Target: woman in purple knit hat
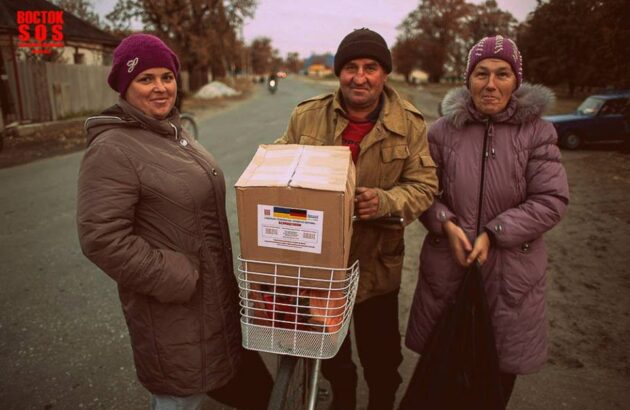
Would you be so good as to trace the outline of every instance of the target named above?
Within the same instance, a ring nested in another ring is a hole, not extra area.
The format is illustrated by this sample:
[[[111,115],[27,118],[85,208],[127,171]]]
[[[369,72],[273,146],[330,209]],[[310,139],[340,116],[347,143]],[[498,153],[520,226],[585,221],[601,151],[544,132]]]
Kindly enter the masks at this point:
[[[206,395],[236,408],[265,410],[272,386],[272,379],[258,353],[244,350],[241,346],[238,291],[232,264],[232,251],[225,207],[225,183],[223,173],[212,155],[180,127],[178,110],[174,108],[180,64],[177,56],[157,37],[145,34],[134,34],[124,39],[116,49],[108,83],[120,96],[118,103],[101,114],[85,121],[88,145],[79,172],[77,219],[80,244],[85,255],[116,282],[132,345],[134,362],[139,380],[151,394],[150,408],[156,410],[200,410]]]
[[[515,43],[509,39],[498,35],[482,39],[470,50],[466,74],[466,86],[451,90],[444,99],[442,106],[444,115],[428,130],[431,154],[437,165],[441,194],[422,216],[421,221],[428,231],[420,255],[420,276],[410,313],[406,342],[409,348],[420,353],[445,309],[451,303],[468,267],[477,261],[481,266],[481,274],[488,302],[499,362],[504,403],[508,403],[517,375],[535,372],[541,369],[547,358],[546,280],[547,253],[542,235],[555,226],[564,215],[569,201],[569,192],[566,174],[561,162],[553,125],[540,117],[553,98],[551,91],[544,87],[523,83],[521,55]]]

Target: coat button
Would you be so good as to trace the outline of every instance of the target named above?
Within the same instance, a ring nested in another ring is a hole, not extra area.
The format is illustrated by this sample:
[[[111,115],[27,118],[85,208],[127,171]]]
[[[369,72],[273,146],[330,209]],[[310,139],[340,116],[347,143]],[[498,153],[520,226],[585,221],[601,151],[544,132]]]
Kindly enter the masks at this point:
[[[496,224],[494,228],[495,232],[499,233],[502,232],[503,229],[501,224]]]
[[[440,211],[438,216],[438,220],[442,222],[444,222],[446,218],[446,214],[445,211]]]
[[[530,244],[527,242],[526,242],[522,244],[521,249],[524,252],[528,252],[530,247]]]
[[[182,139],[179,140],[180,145],[184,146],[185,148],[188,144],[188,141],[187,140],[182,138]]]
[[[216,169],[213,168],[212,171],[212,175],[216,176],[218,175],[218,171],[217,173]]]

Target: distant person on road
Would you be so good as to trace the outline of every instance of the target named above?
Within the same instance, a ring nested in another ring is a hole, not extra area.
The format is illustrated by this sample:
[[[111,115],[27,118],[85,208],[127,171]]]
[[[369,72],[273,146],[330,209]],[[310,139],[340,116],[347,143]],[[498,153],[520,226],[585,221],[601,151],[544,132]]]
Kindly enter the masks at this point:
[[[551,91],[543,87],[522,82],[522,61],[517,45],[510,39],[497,35],[484,38],[470,50],[466,72],[466,86],[451,90],[445,97],[442,106],[444,116],[430,127],[429,136],[431,155],[437,163],[441,194],[420,219],[429,232],[422,247],[420,262],[420,275],[410,314],[406,343],[409,348],[420,353],[445,309],[452,300],[468,266],[479,261],[485,287],[500,366],[503,395],[506,405],[510,397],[517,374],[528,374],[540,369],[547,359],[546,280],[547,254],[542,235],[555,226],[565,214],[569,198],[567,176],[562,165],[554,126],[540,117],[553,96]],[[413,395],[413,389],[408,389],[406,396]]]
[[[182,131],[174,104],[177,90],[176,79],[180,67],[178,57],[157,37],[145,34],[134,34],[124,39],[116,49],[108,84],[121,95],[118,103],[101,114],[86,121],[88,145],[79,173],[77,222],[81,247],[87,257],[117,282],[120,299],[130,335],[138,379],[151,392],[150,409],[200,409],[206,394],[233,407],[248,409],[265,409],[271,391],[272,379],[258,353],[242,350],[238,306],[238,291],[232,264],[232,251],[225,209],[225,185],[223,173],[214,158],[199,144]]]
[[[344,145],[349,147],[357,169],[355,213],[363,222],[355,224],[351,244],[350,261],[360,260],[360,276],[356,304],[353,317],[358,353],[369,389],[369,409],[387,410],[393,408],[397,389],[402,379],[397,369],[402,360],[398,315],[398,299],[404,253],[404,227],[369,220],[392,215],[403,217],[406,224],[411,223],[430,206],[437,188],[436,170],[428,148],[425,122],[421,113],[409,102],[401,98],[386,82],[392,67],[391,53],[384,39],[376,32],[364,28],[353,31],[341,41],[335,57],[334,68],[339,80],[339,89],[333,93],[312,98],[299,104],[294,110],[285,133],[276,143],[316,145]],[[356,405],[357,370],[352,358],[350,337],[347,337],[335,357],[322,363],[323,374],[331,383],[334,409],[352,410]]]
[[[273,94],[277,91],[279,85],[278,80],[278,78],[275,70],[273,70],[269,75],[267,81],[268,90]]]

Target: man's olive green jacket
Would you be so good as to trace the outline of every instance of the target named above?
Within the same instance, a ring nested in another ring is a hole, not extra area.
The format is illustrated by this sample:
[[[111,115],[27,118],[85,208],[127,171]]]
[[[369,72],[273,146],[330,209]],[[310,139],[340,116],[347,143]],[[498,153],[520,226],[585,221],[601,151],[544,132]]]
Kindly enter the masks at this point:
[[[383,91],[384,99],[379,118],[371,132],[360,142],[360,154],[356,164],[357,174],[356,187],[378,188],[379,206],[377,217],[392,215],[403,217],[406,225],[411,223],[431,205],[438,186],[435,165],[429,153],[426,126],[422,114],[410,103],[404,100],[391,88],[386,85]],[[354,226],[350,255],[350,263],[359,260],[361,269],[357,302],[396,290],[400,285],[404,254],[404,230],[402,226],[375,221],[371,222],[356,222]],[[347,115],[341,103],[339,90],[335,93],[318,96],[300,103],[293,111],[286,133],[275,143],[314,145],[342,145],[342,133],[348,124]]]

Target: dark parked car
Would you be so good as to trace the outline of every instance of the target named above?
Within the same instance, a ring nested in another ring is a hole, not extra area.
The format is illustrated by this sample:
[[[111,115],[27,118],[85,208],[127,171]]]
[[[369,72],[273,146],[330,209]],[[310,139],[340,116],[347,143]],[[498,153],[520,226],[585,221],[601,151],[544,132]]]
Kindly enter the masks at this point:
[[[630,91],[620,91],[588,96],[574,114],[557,115],[543,117],[548,121],[552,122],[556,129],[558,134],[560,146],[569,149],[576,149],[586,142],[622,140],[630,141]]]

